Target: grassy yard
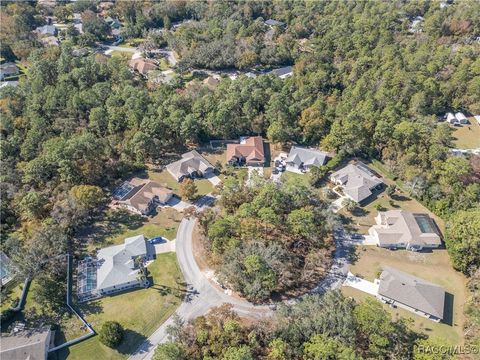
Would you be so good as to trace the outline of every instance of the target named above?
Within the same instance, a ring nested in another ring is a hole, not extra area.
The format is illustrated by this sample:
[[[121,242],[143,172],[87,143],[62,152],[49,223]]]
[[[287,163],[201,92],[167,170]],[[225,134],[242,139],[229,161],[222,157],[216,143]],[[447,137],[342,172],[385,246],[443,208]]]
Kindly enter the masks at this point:
[[[172,314],[180,303],[184,293],[184,283],[174,253],[158,255],[156,260],[147,267],[155,285],[147,289],[139,289],[108,297],[82,304],[78,307],[86,314],[87,321],[98,331],[106,320],[116,320],[125,328],[125,336],[117,350],[111,349],[101,344],[96,336],[71,347],[57,355],[59,359],[79,360],[88,359],[125,359]]]
[[[479,148],[480,146],[480,126],[475,118],[469,117],[470,125],[456,126],[450,126],[454,129],[453,136],[455,138],[454,142],[455,146],[462,149]]]
[[[160,171],[148,170],[147,173],[148,179],[149,179],[156,182],[161,185],[167,187],[171,189],[176,193],[178,194],[179,187],[179,183],[176,180],[167,170]]]
[[[10,282],[9,282],[4,290],[2,290],[0,305],[0,311],[3,311],[8,309],[12,307],[12,302],[16,301],[15,300],[20,298],[22,291],[23,285],[24,283],[20,281],[16,281],[15,279]]]
[[[446,314],[447,323],[436,323],[405,310],[384,305],[384,307],[395,319],[400,317],[413,319],[413,328],[417,331],[436,337],[441,337],[451,344],[460,344],[463,340],[462,336],[464,320],[463,309],[466,297],[465,278],[462,274],[453,270],[447,250],[435,250],[430,253],[417,253],[404,250],[392,251],[372,246],[357,247],[357,259],[350,269],[352,273],[371,281],[377,277],[383,266],[390,266],[444,287],[447,292],[453,295],[453,305],[451,309],[446,308]],[[351,296],[357,301],[361,301],[369,295],[349,287],[343,287],[342,292],[347,296]]]

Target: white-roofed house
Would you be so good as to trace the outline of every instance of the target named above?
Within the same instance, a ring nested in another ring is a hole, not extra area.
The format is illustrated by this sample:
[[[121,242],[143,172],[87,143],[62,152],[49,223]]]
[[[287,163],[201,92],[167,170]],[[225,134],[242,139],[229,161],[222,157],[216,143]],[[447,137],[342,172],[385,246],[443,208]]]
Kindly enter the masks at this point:
[[[452,124],[452,125],[457,123],[457,120],[454,114],[450,112],[446,114],[446,121],[451,124]]]
[[[324,152],[314,149],[292,146],[292,147],[286,160],[285,160],[287,165],[286,170],[293,172],[300,173],[309,171],[313,166],[324,166],[328,158],[328,154]]]
[[[455,117],[457,121],[457,123],[462,124],[468,124],[468,120],[466,116],[461,112],[457,112],[456,114],[455,112]]]
[[[125,239],[124,244],[107,247],[99,250],[95,259],[89,258],[80,262],[78,268],[77,284],[77,289],[79,301],[84,301],[100,297],[129,289],[143,287],[147,287],[149,284],[148,280],[143,276],[143,264],[149,258],[146,241],[143,235],[139,235]]]

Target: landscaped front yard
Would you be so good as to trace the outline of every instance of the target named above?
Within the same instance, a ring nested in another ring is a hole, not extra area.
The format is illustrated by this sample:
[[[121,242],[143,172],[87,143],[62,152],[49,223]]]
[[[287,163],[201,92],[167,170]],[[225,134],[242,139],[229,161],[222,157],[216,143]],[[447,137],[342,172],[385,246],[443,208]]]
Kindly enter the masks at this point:
[[[156,182],[161,185],[169,188],[173,190],[176,195],[180,197],[179,188],[180,190],[180,184],[166,169],[160,172],[151,170],[147,172],[149,179]],[[205,195],[213,191],[214,187],[212,183],[207,179],[198,178],[200,179],[193,179],[198,189],[198,195],[201,196]]]
[[[174,312],[183,299],[185,287],[180,270],[176,262],[175,253],[159,254],[155,261],[147,267],[152,278],[154,285],[147,289],[138,289],[78,305],[80,309],[85,313],[87,321],[98,331],[106,320],[116,320],[125,328],[125,337],[117,350],[110,349],[99,342],[98,335],[71,347],[67,350],[59,353],[59,359],[79,360],[88,359],[125,359]]]
[[[463,309],[466,295],[465,278],[462,274],[453,270],[447,250],[435,250],[430,253],[414,252],[403,250],[393,251],[373,246],[359,246],[356,251],[358,258],[350,268],[352,273],[372,282],[378,276],[384,266],[390,266],[441,286],[453,297],[453,305],[446,306],[446,323],[436,323],[405,310],[384,305],[384,307],[395,319],[400,318],[413,319],[412,328],[433,337],[439,337],[451,344],[459,344],[463,342],[463,328],[464,320]],[[342,287],[342,292],[347,296],[351,296],[357,301],[362,301],[369,295],[350,287]]]

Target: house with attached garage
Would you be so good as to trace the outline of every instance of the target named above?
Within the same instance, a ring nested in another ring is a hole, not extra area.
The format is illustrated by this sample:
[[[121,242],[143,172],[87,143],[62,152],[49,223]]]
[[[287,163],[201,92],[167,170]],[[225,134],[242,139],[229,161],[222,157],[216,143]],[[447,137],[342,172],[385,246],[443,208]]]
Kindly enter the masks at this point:
[[[386,266],[380,276],[377,297],[383,302],[392,306],[397,306],[436,322],[439,322],[444,319],[445,291],[442,287],[406,273]]]
[[[78,266],[77,281],[77,293],[79,301],[86,301],[125,290],[142,287],[147,287],[149,282],[144,275],[144,262],[149,259],[146,240],[143,235],[139,235],[130,238],[126,238],[123,244],[108,247],[99,250],[95,258],[89,257],[79,262]]]
[[[156,183],[156,182],[145,179],[133,178],[130,181],[123,183],[121,187],[114,192],[114,197],[118,206],[123,207],[132,212],[141,215],[148,215],[159,205],[166,205],[174,195],[173,191]]]
[[[7,62],[0,65],[0,80],[3,80],[8,77],[13,76],[19,75],[20,71],[16,64],[12,62]]]
[[[349,164],[343,168],[333,173],[330,177],[331,182],[341,187],[343,194],[349,198],[360,204],[367,201],[370,198],[378,191],[382,189],[384,184],[382,180],[378,177],[364,164],[360,162],[353,164]]]
[[[281,79],[284,79],[293,75],[293,67],[291,66],[286,66],[288,67],[284,67],[276,69],[275,69],[267,73],[267,74],[271,74]]]
[[[328,158],[328,154],[324,152],[314,149],[300,147],[296,146],[292,146],[288,156],[285,161],[287,165],[286,168],[287,171],[298,172],[302,173],[308,171],[314,166],[322,166],[326,164]]]
[[[214,174],[214,167],[201,155],[195,150],[193,150],[182,155],[181,159],[166,166],[167,171],[179,182],[186,178],[197,178],[209,176]]]
[[[391,210],[383,212],[379,212],[375,219],[376,223],[369,230],[369,235],[376,241],[377,246],[391,249],[404,248],[408,250],[418,251],[424,249],[438,248],[442,244],[440,236],[437,232],[437,228],[432,219],[426,214],[417,214],[402,210]]]
[[[261,136],[254,136],[252,137],[242,137],[239,144],[227,144],[226,157],[228,165],[239,166],[265,166],[265,156],[263,140]]]

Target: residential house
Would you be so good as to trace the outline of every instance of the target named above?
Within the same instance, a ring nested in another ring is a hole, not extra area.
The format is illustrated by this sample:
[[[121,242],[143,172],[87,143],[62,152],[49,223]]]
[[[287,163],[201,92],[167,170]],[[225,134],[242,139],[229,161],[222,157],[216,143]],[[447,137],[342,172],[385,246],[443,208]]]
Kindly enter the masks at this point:
[[[376,189],[380,190],[383,185],[382,180],[376,176],[367,166],[359,162],[357,163],[348,165],[334,173],[330,176],[330,180],[335,184],[342,186],[343,193],[348,197],[358,203],[361,203],[365,201],[373,195]]]
[[[0,359],[5,360],[47,360],[49,348],[54,346],[53,344],[54,336],[49,328],[40,328],[42,329],[20,331],[7,336],[2,336],[0,339]]]
[[[40,38],[40,42],[45,46],[59,46],[59,41],[57,37],[53,36],[48,36]]]
[[[284,79],[293,75],[293,67],[291,66],[286,66],[288,67],[284,67],[273,70],[267,73],[277,76],[281,79]]]
[[[212,76],[210,76],[203,80],[203,84],[207,86],[209,89],[214,90],[217,86],[220,81],[220,80]]]
[[[167,165],[166,167],[169,172],[176,180],[180,182],[185,178],[192,178],[203,177],[214,174],[214,167],[201,155],[195,150],[182,154],[182,159]]]
[[[375,219],[376,224],[369,229],[369,233],[376,241],[378,246],[391,249],[402,248],[415,251],[425,249],[438,248],[441,244],[441,239],[431,218],[426,214],[416,214],[402,210],[390,210],[385,212],[379,212]]]
[[[314,166],[320,166],[325,165],[328,157],[327,153],[314,149],[300,147],[296,146],[292,146],[292,147],[286,160],[285,159],[287,166],[285,170],[295,172],[306,172],[310,170]]]
[[[79,301],[85,301],[122,291],[134,288],[145,287],[149,286],[149,282],[143,275],[143,267],[144,263],[150,257],[147,251],[147,247],[146,240],[142,234],[137,236],[126,238],[123,244],[108,247],[99,250],[95,258],[89,257],[79,262],[78,266],[77,281],[77,293]]]
[[[442,287],[406,273],[390,267],[385,267],[380,276],[378,292],[377,296],[381,301],[391,305],[400,307],[437,322],[443,320],[444,316],[445,291]]]
[[[4,286],[5,285],[13,279],[11,267],[11,261],[6,254],[2,251],[0,251],[0,286]]]
[[[13,76],[19,75],[19,69],[15,63],[11,62],[5,62],[7,63],[0,64],[0,80],[3,80],[8,77]]]
[[[129,65],[132,69],[133,70],[138,72],[144,76],[147,76],[150,72],[158,69],[158,65],[157,64],[154,60],[142,58],[135,58],[137,59],[132,59],[129,61]]]
[[[5,82],[0,82],[0,89],[3,88],[11,86],[11,87],[15,87],[19,85],[19,81],[3,81]]]
[[[138,178],[134,178],[126,184],[123,184],[123,189],[127,189],[122,197],[118,198],[118,205],[127,209],[132,212],[142,215],[148,215],[159,205],[164,205],[168,203],[174,194],[172,190],[162,186],[153,181]]]
[[[57,35],[58,29],[53,25],[45,25],[43,26],[37,27],[35,30],[36,33],[40,35],[55,36]]]
[[[249,137],[241,138],[239,144],[227,144],[226,157],[228,164],[233,165],[260,166],[264,166],[265,162],[265,157],[263,140],[261,136],[255,136]]]
[[[272,27],[276,26],[281,27],[285,26],[285,23],[283,22],[278,21],[273,19],[269,19],[264,22],[266,26]]]

